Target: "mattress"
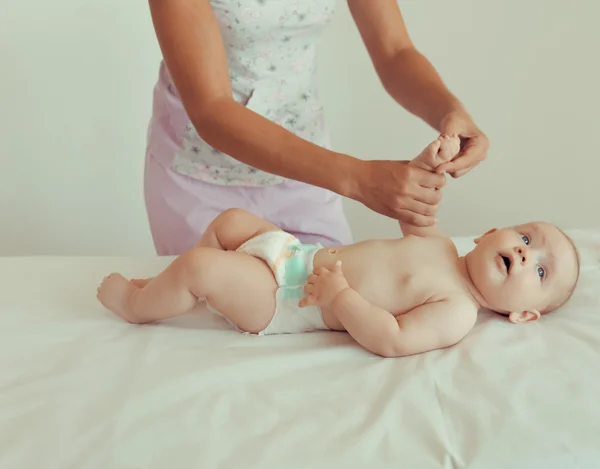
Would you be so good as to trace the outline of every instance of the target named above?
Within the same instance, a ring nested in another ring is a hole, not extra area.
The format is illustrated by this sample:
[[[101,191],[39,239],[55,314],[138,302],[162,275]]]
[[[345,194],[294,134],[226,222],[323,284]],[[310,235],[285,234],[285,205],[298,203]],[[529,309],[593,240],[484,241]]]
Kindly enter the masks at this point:
[[[158,324],[137,326],[124,323],[103,308],[95,298],[96,287],[104,275],[115,270],[130,276],[152,276],[165,267],[172,258],[106,258],[26,257],[0,259],[0,461],[1,469],[58,468],[320,468],[474,468],[497,469],[600,468],[600,230],[571,230],[583,258],[579,290],[564,308],[536,323],[516,326],[490,313],[482,313],[471,333],[455,347],[406,358],[385,359],[366,352],[342,332],[319,332],[290,336],[248,337],[235,332],[225,320],[199,307],[188,316]],[[469,248],[472,238],[456,238],[461,253]]]

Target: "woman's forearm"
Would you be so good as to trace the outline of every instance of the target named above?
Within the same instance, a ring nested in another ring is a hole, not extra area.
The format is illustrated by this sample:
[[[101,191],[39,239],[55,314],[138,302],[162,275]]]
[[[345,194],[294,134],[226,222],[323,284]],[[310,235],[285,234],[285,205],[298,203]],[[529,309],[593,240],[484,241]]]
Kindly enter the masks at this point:
[[[356,185],[361,171],[361,161],[351,156],[331,151],[303,139],[231,99],[220,99],[203,108],[203,113],[196,115],[190,112],[190,117],[200,135],[208,144],[242,162],[265,172],[327,189],[343,196],[353,198],[357,191]]]
[[[276,124],[250,110],[233,99],[226,52],[218,21],[211,4],[205,0],[150,0],[150,6],[157,37],[170,74],[188,115],[201,137],[212,146],[238,160],[263,171],[328,189],[341,195],[354,198],[355,190],[353,186],[362,172],[363,162],[349,156],[329,151],[300,138]]]
[[[442,119],[452,111],[466,112],[458,99],[450,92],[429,60],[413,47],[408,47],[398,51],[395,55],[391,57],[377,67],[377,72],[387,92],[402,106],[408,111],[422,119],[435,129],[440,131]]]

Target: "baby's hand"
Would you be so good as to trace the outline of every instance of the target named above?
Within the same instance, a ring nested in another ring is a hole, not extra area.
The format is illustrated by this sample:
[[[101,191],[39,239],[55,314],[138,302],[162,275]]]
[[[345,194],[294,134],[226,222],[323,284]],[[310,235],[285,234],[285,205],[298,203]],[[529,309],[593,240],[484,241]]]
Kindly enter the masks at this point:
[[[320,306],[328,306],[340,292],[350,288],[345,276],[343,275],[340,261],[338,261],[332,271],[322,267],[318,269],[308,277],[304,290],[307,295],[299,302],[299,306],[303,307],[315,305]]]

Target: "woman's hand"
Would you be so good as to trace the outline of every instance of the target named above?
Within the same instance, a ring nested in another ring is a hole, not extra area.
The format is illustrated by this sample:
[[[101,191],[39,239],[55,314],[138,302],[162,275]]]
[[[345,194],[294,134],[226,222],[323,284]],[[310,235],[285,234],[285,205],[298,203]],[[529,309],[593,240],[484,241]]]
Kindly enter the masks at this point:
[[[405,161],[373,160],[375,161],[363,161],[364,167],[358,176],[357,193],[353,198],[374,211],[405,223],[422,227],[435,225],[438,205],[442,198],[441,191],[431,189],[441,189],[445,183],[445,176],[410,165]]]
[[[441,165],[437,169],[438,173],[446,172],[454,178],[463,176],[475,167],[486,158],[490,143],[486,135],[475,125],[473,121],[467,113],[460,111],[454,111],[447,114],[443,119],[441,125],[441,134],[455,134],[459,136],[461,143],[461,149],[459,153],[451,162]]]

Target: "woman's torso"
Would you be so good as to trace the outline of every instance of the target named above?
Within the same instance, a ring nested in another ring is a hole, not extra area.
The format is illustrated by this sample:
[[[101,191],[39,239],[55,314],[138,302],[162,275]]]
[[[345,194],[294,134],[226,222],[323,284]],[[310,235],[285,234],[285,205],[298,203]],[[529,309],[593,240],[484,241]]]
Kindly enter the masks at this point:
[[[323,119],[323,109],[318,97],[316,69],[317,48],[320,37],[331,20],[334,12],[335,0],[211,0],[211,5],[219,23],[226,52],[234,100],[302,138],[324,147],[329,147],[329,140]],[[148,149],[154,157],[177,172],[199,180],[224,185],[261,186],[281,183],[284,179],[252,168],[213,148],[200,138],[196,130],[189,120],[163,61],[155,90],[153,115],[149,130]]]

